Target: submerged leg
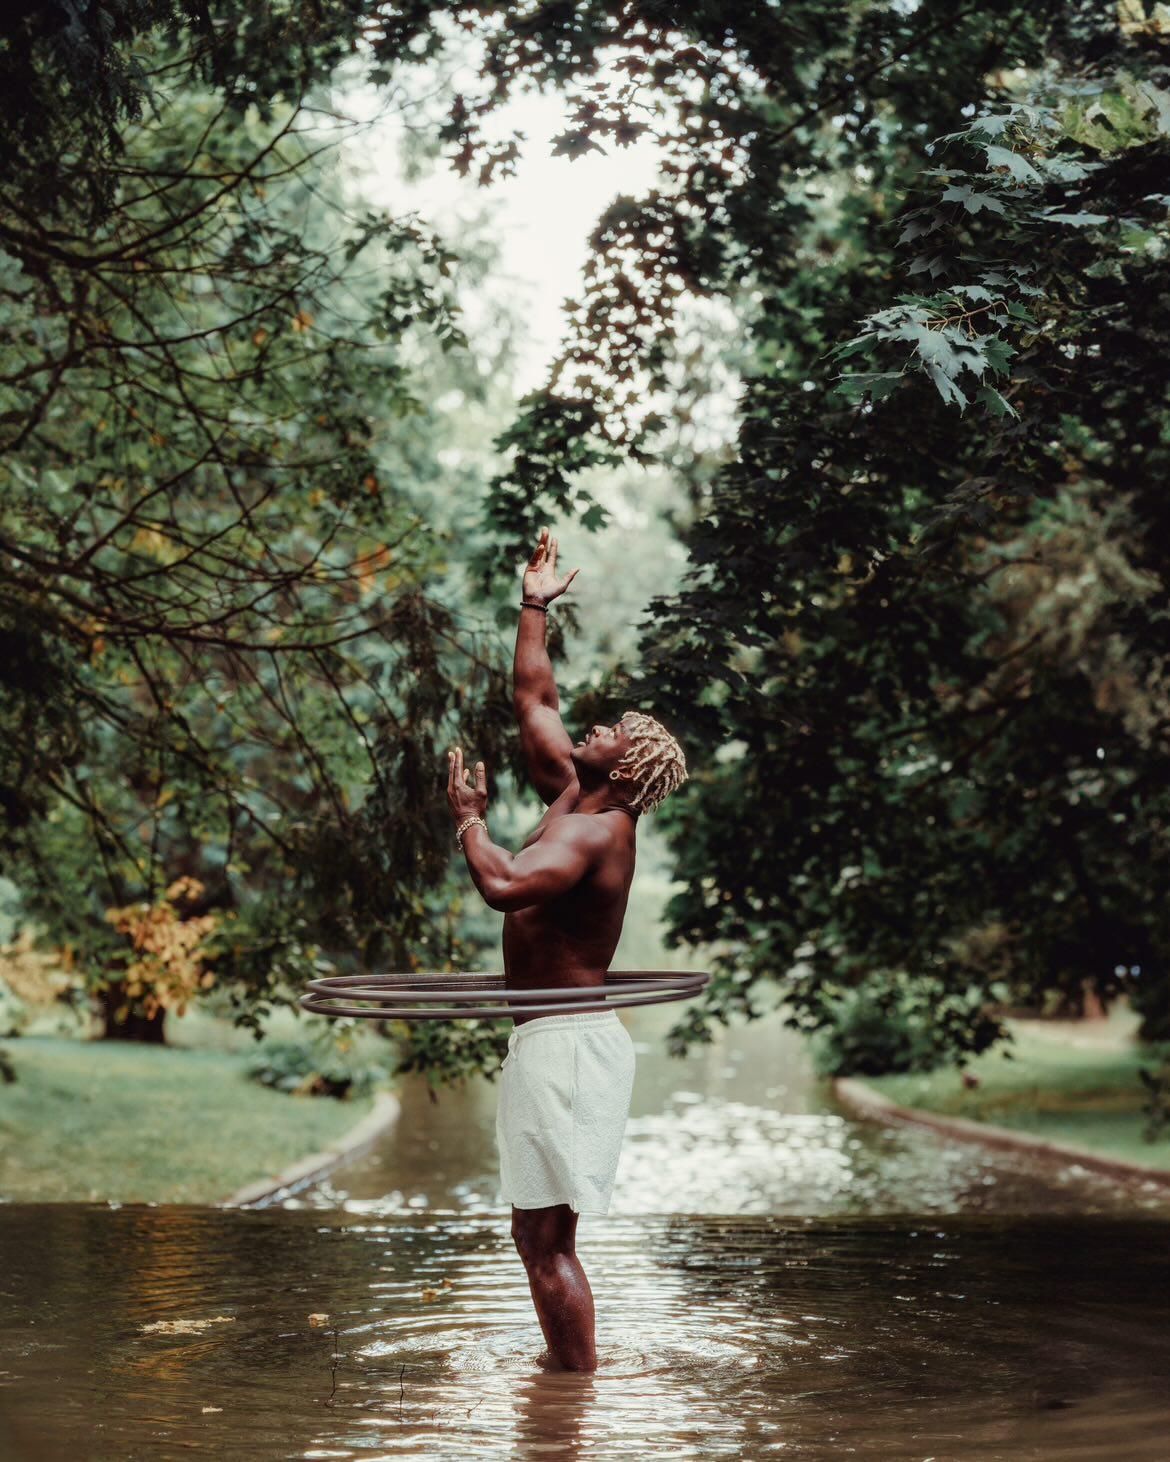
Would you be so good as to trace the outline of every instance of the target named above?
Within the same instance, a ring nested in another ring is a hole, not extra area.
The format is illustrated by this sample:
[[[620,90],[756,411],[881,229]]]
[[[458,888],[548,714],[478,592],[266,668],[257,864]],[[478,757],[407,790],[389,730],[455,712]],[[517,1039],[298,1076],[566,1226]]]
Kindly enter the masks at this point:
[[[566,1204],[536,1209],[512,1209],[512,1237],[526,1269],[535,1309],[551,1355],[566,1369],[581,1371],[596,1370],[594,1302],[588,1281],[574,1250],[578,1215]]]

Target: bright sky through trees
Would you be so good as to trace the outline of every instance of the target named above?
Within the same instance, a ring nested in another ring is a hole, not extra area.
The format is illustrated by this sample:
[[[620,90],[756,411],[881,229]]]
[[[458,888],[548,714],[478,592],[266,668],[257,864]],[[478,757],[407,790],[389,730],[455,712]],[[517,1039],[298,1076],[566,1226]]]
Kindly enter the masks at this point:
[[[519,396],[540,386],[563,332],[562,301],[580,289],[590,232],[606,205],[621,193],[640,194],[651,185],[660,162],[655,143],[648,138],[575,158],[553,154],[553,139],[571,123],[563,96],[530,94],[512,98],[493,119],[492,136],[524,132],[523,154],[513,177],[499,177],[485,188],[458,174],[446,159],[438,159],[416,180],[407,180],[402,166],[404,115],[396,110],[378,117],[385,107],[385,97],[357,83],[340,98],[347,113],[377,119],[348,145],[348,160],[360,178],[360,192],[367,202],[401,211],[416,209],[457,247],[460,230],[488,210],[503,266],[492,276],[495,299],[515,299],[520,328],[517,333],[516,389]],[[487,301],[462,300],[471,337]]]

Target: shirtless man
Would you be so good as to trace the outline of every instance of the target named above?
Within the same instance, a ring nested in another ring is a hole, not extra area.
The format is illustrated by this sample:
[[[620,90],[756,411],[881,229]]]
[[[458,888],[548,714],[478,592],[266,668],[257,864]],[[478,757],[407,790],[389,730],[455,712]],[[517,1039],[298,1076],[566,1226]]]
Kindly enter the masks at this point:
[[[557,542],[545,528],[526,568],[514,662],[514,703],[529,773],[548,810],[516,856],[492,842],[484,819],[487,808],[486,769],[477,761],[472,782],[458,747],[449,752],[448,802],[472,879],[490,908],[504,911],[503,952],[506,984],[521,989],[602,985],[619,940],[634,868],[638,817],[656,807],[687,775],[684,756],[675,738],[648,715],[627,711],[615,724],[591,726],[583,740],[573,744],[559,716],[557,693],[545,640],[548,605],[565,592],[578,570],[557,578]],[[526,1270],[537,1315],[552,1358],[570,1370],[596,1369],[594,1306],[590,1287],[574,1250],[580,1212],[607,1214],[632,1090],[634,1068],[633,1045],[615,1010],[601,1005],[560,1015],[516,1017],[501,1075],[497,1127],[503,1195],[512,1204],[512,1235]]]

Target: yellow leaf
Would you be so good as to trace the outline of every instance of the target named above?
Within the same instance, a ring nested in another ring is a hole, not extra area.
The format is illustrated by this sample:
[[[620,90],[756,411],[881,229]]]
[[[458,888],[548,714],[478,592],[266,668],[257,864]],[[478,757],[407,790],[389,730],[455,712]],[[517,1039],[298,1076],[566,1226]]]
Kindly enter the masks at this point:
[[[1119,28],[1125,36],[1132,36],[1144,34],[1159,35],[1170,33],[1170,7],[1162,3],[1156,3],[1148,16],[1142,0],[1119,0],[1117,11]]]
[[[178,556],[174,542],[165,533],[153,528],[139,527],[131,542],[131,548],[163,564],[169,564]]]
[[[200,1334],[213,1325],[232,1322],[234,1317],[221,1315],[205,1319],[193,1320],[162,1320],[140,1326],[141,1333],[150,1333],[176,1335],[187,1335]]]

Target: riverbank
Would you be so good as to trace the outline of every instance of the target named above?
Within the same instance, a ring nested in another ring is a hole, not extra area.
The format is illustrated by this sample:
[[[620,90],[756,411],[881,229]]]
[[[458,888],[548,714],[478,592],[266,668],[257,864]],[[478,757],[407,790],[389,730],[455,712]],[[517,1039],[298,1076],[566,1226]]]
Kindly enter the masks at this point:
[[[1040,1142],[1095,1155],[1107,1160],[1170,1172],[1170,1129],[1153,1142],[1144,1141],[1143,1089],[1137,1072],[1156,1064],[1154,1053],[1125,1041],[1092,1038],[1092,1032],[1054,1031],[1037,1022],[1013,1021],[1008,1023],[1015,1038],[1010,1057],[1004,1050],[991,1051],[969,1061],[963,1070],[979,1084],[968,1086],[961,1071],[951,1068],[928,1073],[866,1077],[855,1085],[872,1090],[898,1108],[958,1121],[954,1135],[979,1136],[977,1131],[962,1133],[963,1123],[981,1124]]]
[[[0,1088],[0,1201],[105,1201],[219,1204],[249,1185],[261,1185],[313,1156],[336,1151],[349,1132],[373,1111],[374,1101],[291,1096],[256,1083],[245,1075],[246,1052],[149,1046],[34,1036],[7,1043],[20,1079]]]

